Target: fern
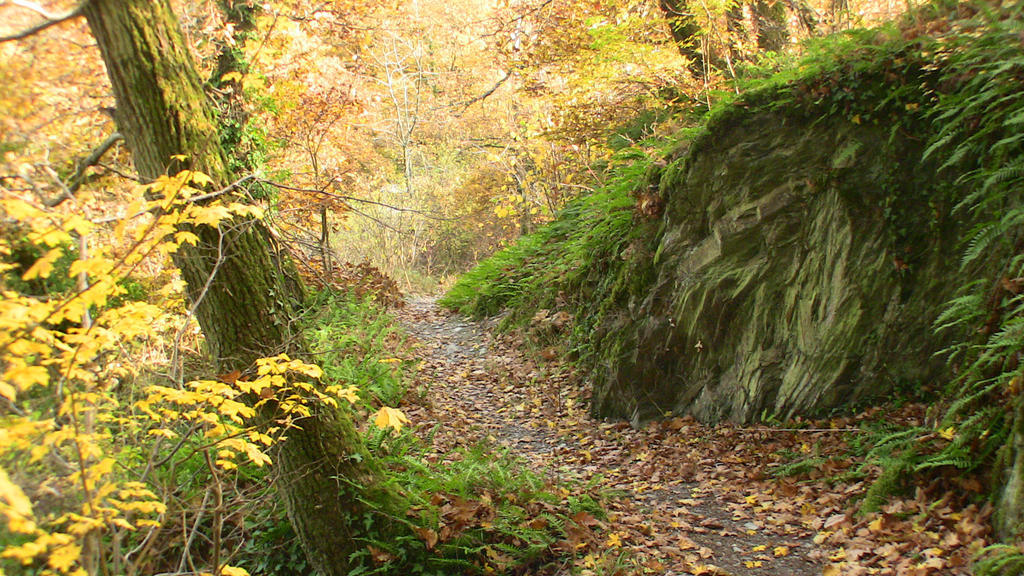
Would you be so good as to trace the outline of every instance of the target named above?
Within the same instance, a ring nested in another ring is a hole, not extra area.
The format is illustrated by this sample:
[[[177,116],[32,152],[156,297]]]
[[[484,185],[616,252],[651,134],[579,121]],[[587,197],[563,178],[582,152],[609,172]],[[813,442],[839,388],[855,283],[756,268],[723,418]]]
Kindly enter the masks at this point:
[[[876,461],[883,467],[883,472],[868,489],[861,504],[860,510],[862,514],[877,512],[891,497],[900,493],[906,489],[908,480],[913,467],[912,461],[914,454],[912,448],[901,458],[891,457],[881,458]]]
[[[973,325],[984,315],[983,304],[983,299],[977,291],[977,285],[982,281],[978,281],[966,286],[968,292],[950,301],[934,322],[934,328],[938,331],[949,329],[966,324]]]
[[[1024,157],[1017,157],[1011,163],[992,171],[985,181],[982,187],[983,191],[993,190],[996,185],[1011,183],[1024,179]],[[1024,139],[1024,134],[1013,136],[1014,142],[1018,142]],[[1007,142],[1010,138],[1006,138],[995,144],[993,149]]]
[[[1024,552],[1013,546],[998,544],[983,548],[978,556],[973,567],[975,576],[1018,576],[1024,572]]]

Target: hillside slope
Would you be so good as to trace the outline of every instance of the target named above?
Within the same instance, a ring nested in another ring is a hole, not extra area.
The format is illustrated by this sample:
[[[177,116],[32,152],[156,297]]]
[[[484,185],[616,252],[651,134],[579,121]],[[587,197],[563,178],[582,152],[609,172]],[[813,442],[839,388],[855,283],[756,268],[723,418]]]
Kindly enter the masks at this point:
[[[1021,455],[997,450],[1010,440],[1020,403],[1021,297],[1020,224],[1024,219],[1017,192],[1024,181],[1024,95],[1018,90],[1024,71],[1019,5],[996,12],[980,4],[930,8],[895,26],[832,39],[806,62],[712,113],[697,134],[621,152],[618,168],[605,189],[576,203],[549,226],[473,270],[450,292],[445,302],[466,312],[485,315],[508,309],[510,324],[530,325],[539,338],[556,339],[563,328],[594,383],[593,409],[597,414],[641,421],[668,413],[691,414],[706,422],[818,416],[891,397],[892,391],[951,404],[940,424],[956,432],[941,455],[917,455],[912,468],[1007,466]],[[1016,532],[1021,521],[1019,484],[1011,481],[1004,497],[1003,533]]]

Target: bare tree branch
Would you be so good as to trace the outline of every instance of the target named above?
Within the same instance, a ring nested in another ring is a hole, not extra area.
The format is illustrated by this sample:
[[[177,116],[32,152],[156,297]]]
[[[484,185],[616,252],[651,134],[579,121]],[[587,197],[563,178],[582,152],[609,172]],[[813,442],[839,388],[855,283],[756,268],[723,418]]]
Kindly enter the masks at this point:
[[[43,21],[24,30],[7,35],[0,36],[0,43],[18,40],[26,38],[50,27],[75,18],[82,14],[85,7],[88,3],[88,0],[82,2],[74,8],[67,12],[62,14],[52,14],[39,5],[35,3],[24,0],[9,0],[4,4],[9,3],[31,11],[35,12],[43,17]]]
[[[260,179],[256,179],[260,182],[273,186],[277,188],[291,191],[318,194],[325,197],[343,201],[351,208],[350,202],[355,202],[383,207],[398,212],[405,212],[418,214],[426,218],[439,221],[452,221],[459,218],[448,218],[425,212],[421,210],[392,205],[376,201],[351,196],[335,194],[324,189],[304,188],[291,186],[268,180]]]
[[[497,81],[492,87],[483,93],[468,100],[460,103],[456,103],[450,106],[453,107],[461,107],[463,112],[469,108],[470,106],[487,98],[496,92],[500,86],[512,76],[512,71],[510,68],[502,78]]]
[[[89,155],[78,163],[75,171],[62,194],[55,198],[43,202],[46,207],[54,207],[59,205],[72,197],[79,189],[85,180],[85,173],[88,168],[98,164],[103,155],[118,142],[124,138],[119,132],[115,132],[94,149]]]

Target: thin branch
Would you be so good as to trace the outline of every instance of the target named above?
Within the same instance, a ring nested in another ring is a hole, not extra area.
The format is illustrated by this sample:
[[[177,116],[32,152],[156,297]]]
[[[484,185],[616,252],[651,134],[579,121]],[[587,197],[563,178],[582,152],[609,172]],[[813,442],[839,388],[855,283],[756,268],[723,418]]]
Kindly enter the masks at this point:
[[[185,569],[190,560],[192,543],[199,532],[200,524],[202,520],[210,494],[212,487],[208,487],[204,494],[202,502],[197,510],[193,525],[184,545],[176,574],[188,574]]]
[[[97,166],[125,180],[131,181],[139,183],[144,183],[143,179],[135,175],[126,173],[115,167],[101,162],[97,162]]]
[[[0,36],[0,43],[18,40],[26,38],[53,26],[75,18],[81,15],[85,7],[88,3],[88,0],[84,1],[71,10],[63,14],[52,14],[37,4],[23,0],[9,0],[9,3],[35,12],[43,17],[45,20],[24,30],[7,35]]]
[[[259,180],[253,175],[247,175],[219,190],[205,194],[195,196],[185,199],[185,202],[192,203],[200,202],[221,196],[230,192],[238,188],[244,183],[251,180]],[[151,209],[144,209],[130,215],[105,217],[90,221],[95,224],[104,224],[124,220],[130,220],[154,211]]]
[[[458,218],[448,218],[428,213],[418,209],[396,206],[380,202],[351,196],[335,194],[324,189],[308,188],[295,187],[264,179],[257,179],[257,181],[273,186],[280,189],[298,192],[317,194],[330,198],[343,201],[344,203],[355,202],[383,207],[398,212],[405,212],[418,214],[426,218],[438,221],[454,221]],[[348,207],[359,213],[349,205]]]
[[[117,143],[124,138],[118,131],[112,134],[91,152],[87,157],[78,163],[75,172],[61,195],[49,200],[46,200],[42,203],[47,207],[55,207],[74,196],[85,181],[85,172],[89,167],[97,165],[104,154],[112,148]]]
[[[250,174],[239,179],[225,187],[217,191],[188,198],[186,201],[190,203],[200,202],[220,196],[239,188],[245,182],[256,179],[255,175]]]
[[[555,0],[546,0],[537,6],[518,15],[510,20],[506,23],[501,25],[499,29],[503,29],[513,23],[525,21],[527,17],[540,12],[544,10],[549,5]]]
[[[452,104],[451,107],[462,107],[463,112],[468,109],[472,105],[485,99],[492,95],[511,77],[513,72],[510,68],[502,78],[497,81],[492,87],[483,93],[464,102]]]

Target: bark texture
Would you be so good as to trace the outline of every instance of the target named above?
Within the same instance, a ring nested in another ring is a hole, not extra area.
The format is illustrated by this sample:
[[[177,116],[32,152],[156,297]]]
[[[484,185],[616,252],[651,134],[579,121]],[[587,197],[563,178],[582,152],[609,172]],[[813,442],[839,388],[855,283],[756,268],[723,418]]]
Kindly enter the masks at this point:
[[[99,46],[118,102],[115,118],[129,146],[139,175],[147,180],[188,168],[206,172],[220,186],[232,181],[220,143],[216,122],[174,14],[166,0],[94,0],[83,10]],[[182,245],[174,259],[188,285],[188,298],[197,303],[197,317],[211,351],[222,371],[248,370],[256,359],[284,352],[301,357],[306,350],[299,331],[292,321],[303,292],[287,259],[276,252],[269,231],[261,221],[235,219],[216,228],[205,226],[192,230],[201,238],[197,246]],[[294,527],[312,563],[320,573],[333,576],[350,572],[350,554],[363,548],[356,532],[379,520],[363,502],[369,499],[367,491],[378,485],[378,475],[351,422],[338,411],[319,409],[290,433],[277,452],[280,490]],[[172,155],[185,154],[184,162],[171,161]]]

